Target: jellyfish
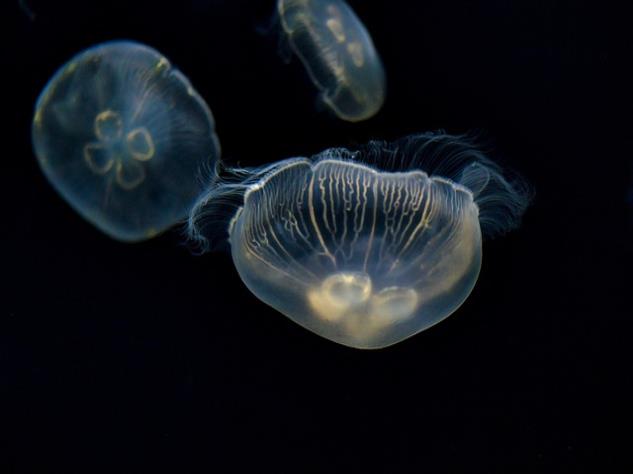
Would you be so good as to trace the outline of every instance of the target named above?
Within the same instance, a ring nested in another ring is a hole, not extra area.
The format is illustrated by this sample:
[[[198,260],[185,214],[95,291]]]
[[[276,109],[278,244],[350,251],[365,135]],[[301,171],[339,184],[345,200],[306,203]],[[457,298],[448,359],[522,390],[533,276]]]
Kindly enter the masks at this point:
[[[471,138],[440,133],[425,133],[390,142],[372,142],[356,151],[339,148],[328,149],[310,158],[290,158],[260,169],[240,170],[230,179],[221,179],[202,195],[192,210],[188,226],[191,237],[204,245],[214,238],[219,210],[234,200],[235,212],[227,228],[233,261],[243,282],[258,298],[302,326],[332,341],[355,348],[374,349],[392,345],[426,329],[449,316],[465,301],[477,281],[482,261],[482,236],[495,236],[517,226],[530,198],[529,186],[518,175],[510,176],[484,155]]]
[[[352,122],[362,121],[375,115],[382,106],[385,96],[385,76],[383,67],[369,34],[352,9],[343,0],[278,0],[277,8],[283,34],[292,49],[304,65],[312,81],[320,91],[320,99],[341,119]]]
[[[133,242],[150,238],[185,219],[202,188],[201,173],[214,167],[220,153],[213,117],[208,107],[184,75],[172,67],[168,60],[152,48],[135,42],[117,41],[94,46],[76,55],[52,77],[37,100],[32,127],[32,139],[34,151],[43,172],[56,191],[84,218],[110,237],[122,241]]]

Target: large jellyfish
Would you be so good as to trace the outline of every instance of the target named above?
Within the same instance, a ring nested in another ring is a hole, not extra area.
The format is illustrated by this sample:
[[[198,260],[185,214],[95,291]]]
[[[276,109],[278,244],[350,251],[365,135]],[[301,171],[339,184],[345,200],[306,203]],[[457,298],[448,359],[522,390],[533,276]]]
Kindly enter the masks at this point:
[[[348,5],[343,0],[278,0],[277,7],[283,33],[287,38],[291,47],[305,66],[313,82],[321,92],[321,99],[341,119],[353,122],[364,120],[376,114],[383,104],[385,96],[385,76],[383,67],[370,36],[362,23]]]
[[[482,261],[482,233],[488,236],[508,230],[517,225],[528,201],[528,188],[520,178],[508,178],[466,138],[430,133],[410,137],[392,143],[374,142],[356,152],[338,148],[327,150],[311,158],[293,158],[256,170],[238,170],[232,182],[216,183],[198,201],[190,217],[189,229],[192,237],[204,244],[213,236],[219,209],[235,197],[239,203],[228,230],[233,260],[244,283],[260,299],[301,325],[328,339],[351,347],[371,349],[392,345],[429,327],[449,316],[465,301],[475,285]]]
[[[167,59],[155,50],[135,42],[110,42],[90,48],[74,57],[52,77],[37,101],[32,130],[34,150],[43,171],[52,185],[79,214],[109,236],[122,241],[138,241],[152,237],[185,218],[202,189],[201,170],[212,168],[219,156],[219,145],[211,112],[204,101],[180,72],[172,67]]]

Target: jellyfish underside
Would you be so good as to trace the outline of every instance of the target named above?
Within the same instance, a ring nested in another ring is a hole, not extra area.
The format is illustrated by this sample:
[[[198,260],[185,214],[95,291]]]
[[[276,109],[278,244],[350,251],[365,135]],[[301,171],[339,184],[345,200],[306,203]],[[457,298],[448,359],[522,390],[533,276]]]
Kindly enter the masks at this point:
[[[278,10],[283,31],[291,47],[303,63],[312,81],[321,92],[321,99],[339,118],[352,122],[364,120],[376,114],[384,102],[385,90],[385,76],[382,64],[368,32],[352,10],[341,0],[278,0]]]
[[[168,228],[184,218],[201,190],[199,173],[202,167],[211,167],[220,154],[212,114],[185,77],[171,66],[167,59],[149,47],[133,42],[113,42],[93,47],[78,55],[60,69],[47,85],[37,102],[32,131],[34,149],[42,169],[51,183],[67,202],[87,220],[111,237],[124,241],[137,241],[147,239]]]
[[[246,193],[243,207],[237,212],[231,225],[230,236],[233,259],[242,279],[255,295],[301,325],[328,339],[356,348],[378,348],[391,345],[427,328],[445,318],[461,305],[474,286],[481,265],[481,234],[478,222],[478,211],[469,191],[444,179],[430,178],[420,170],[404,173],[382,173],[356,163],[334,160],[323,160],[315,164],[306,159],[294,159],[285,163]]]

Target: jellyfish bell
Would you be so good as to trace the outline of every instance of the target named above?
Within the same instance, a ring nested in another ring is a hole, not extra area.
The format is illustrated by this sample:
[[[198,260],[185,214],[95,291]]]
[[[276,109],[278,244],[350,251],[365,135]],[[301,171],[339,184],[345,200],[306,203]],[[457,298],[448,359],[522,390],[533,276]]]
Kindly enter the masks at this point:
[[[300,59],[313,82],[320,91],[320,100],[342,120],[356,122],[370,118],[378,112],[385,99],[385,75],[382,63],[367,30],[351,8],[343,0],[278,0],[277,7],[282,33],[291,49]]]
[[[215,197],[235,195],[242,201],[229,226],[229,237],[234,264],[246,286],[260,299],[301,325],[330,340],[356,348],[375,349],[395,344],[445,319],[465,301],[476,283],[482,262],[482,236],[496,234],[516,226],[527,204],[528,192],[522,181],[507,179],[499,168],[464,139],[440,134],[422,134],[391,143],[373,142],[356,152],[340,149],[329,149],[311,158],[295,158],[243,174],[245,184],[216,185],[194,208],[190,218],[191,235],[203,241],[206,237],[205,217],[214,214]]]
[[[42,170],[55,189],[79,214],[109,236],[122,241],[139,241],[152,237],[184,219],[202,188],[201,171],[213,167],[220,153],[213,117],[208,107],[184,75],[172,67],[166,58],[150,47],[130,41],[117,41],[94,46],[78,54],[62,67],[49,81],[37,101],[32,128],[33,147]]]

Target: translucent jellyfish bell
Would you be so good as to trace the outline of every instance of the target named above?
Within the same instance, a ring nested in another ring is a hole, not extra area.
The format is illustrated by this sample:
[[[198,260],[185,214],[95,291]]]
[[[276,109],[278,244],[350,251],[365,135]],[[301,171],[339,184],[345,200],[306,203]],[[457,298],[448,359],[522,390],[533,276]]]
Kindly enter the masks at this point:
[[[278,0],[277,6],[281,25],[290,45],[305,66],[312,80],[321,92],[322,101],[342,119],[353,122],[364,120],[376,114],[383,104],[385,96],[385,76],[383,67],[369,34],[362,23],[347,4],[340,0]]]
[[[109,236],[124,241],[137,241],[149,238],[170,227],[186,216],[201,190],[200,170],[211,168],[219,157],[219,144],[210,110],[185,77],[170,65],[169,61],[155,50],[135,42],[112,42],[93,47],[75,56],[52,77],[37,101],[32,130],[34,150],[43,171],[52,185],[77,212]]]
[[[226,196],[244,197],[230,224],[229,235],[233,260],[242,280],[257,297],[301,325],[330,340],[356,348],[380,348],[394,344],[431,326],[449,316],[465,301],[476,283],[482,261],[482,234],[491,235],[515,227],[527,204],[527,188],[520,180],[507,180],[499,168],[463,139],[446,135],[423,134],[391,143],[373,142],[355,154],[343,149],[328,149],[310,159],[296,158],[283,161],[262,170],[240,171],[245,178],[242,183],[216,186],[199,200],[190,218],[190,230],[193,237],[203,241],[213,235],[206,216],[215,216],[217,203],[226,203]]]

